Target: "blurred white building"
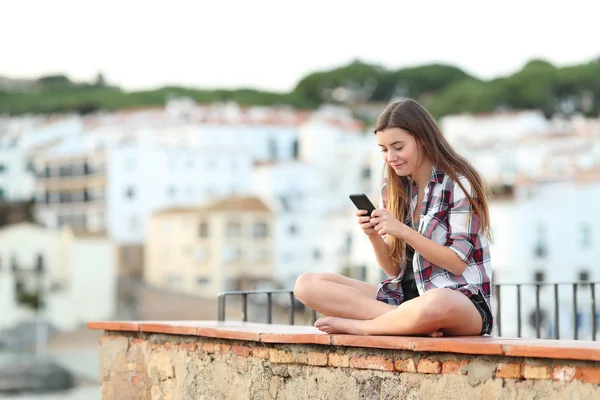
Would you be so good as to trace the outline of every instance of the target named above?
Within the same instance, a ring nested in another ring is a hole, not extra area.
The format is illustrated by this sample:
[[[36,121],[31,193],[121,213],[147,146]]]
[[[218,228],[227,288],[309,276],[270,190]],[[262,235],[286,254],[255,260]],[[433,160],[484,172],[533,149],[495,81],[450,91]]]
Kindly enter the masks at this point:
[[[58,120],[54,120],[44,117],[17,117],[13,118],[0,118],[0,201],[14,201],[29,200],[34,196],[35,188],[35,177],[28,163],[28,153],[32,150],[52,143],[65,137],[79,134],[81,130],[81,124],[79,119],[75,117],[68,117]]]
[[[473,143],[488,143],[498,141],[507,141],[516,140],[525,136],[541,134],[547,131],[550,125],[542,112],[535,110],[528,110],[526,111],[514,111],[498,112],[483,114],[474,114],[452,115],[444,117],[440,121],[440,128],[450,143],[456,145],[462,142]]]
[[[560,179],[518,182],[512,193],[491,203],[490,208],[494,240],[491,251],[493,261],[494,283],[569,283],[583,281],[600,281],[600,231],[594,221],[594,207],[600,197],[600,173],[596,170],[581,174],[575,179]],[[578,320],[579,338],[591,338],[591,294],[589,286],[579,285],[577,295],[578,315],[574,316],[573,301],[573,285],[559,285],[557,298],[560,327],[560,337],[564,339],[573,338],[574,317]],[[500,296],[496,295],[496,301],[500,301],[502,336],[516,336],[518,332],[517,317],[517,290],[514,285],[501,288]],[[522,285],[521,292],[522,335],[531,337],[536,335],[535,313],[536,305],[535,286]],[[550,338],[554,333],[554,286],[541,287],[540,295],[542,335]],[[600,307],[595,318],[599,319]]]
[[[350,261],[345,244],[345,238],[356,227],[354,208],[348,196],[353,193],[366,193],[372,196],[372,159],[368,156],[376,147],[375,137],[365,136],[361,132],[313,121],[301,126],[299,134],[299,162],[279,162],[257,165],[254,174],[254,190],[259,196],[274,199],[276,214],[276,244],[277,248],[276,277],[284,287],[291,288],[299,275],[304,272],[338,272],[356,265]],[[336,239],[330,240],[333,235]]]
[[[33,308],[38,300],[43,304],[38,316],[59,330],[72,330],[80,327],[90,320],[104,320],[113,318],[116,310],[116,270],[117,258],[114,244],[107,237],[77,233],[70,229],[54,230],[27,223],[23,223],[6,227],[0,231],[0,307],[2,314],[0,321],[0,328],[8,328],[20,323],[33,320],[37,316]]]
[[[514,184],[518,176],[533,179],[539,179],[549,175],[568,177],[573,177],[579,172],[594,168],[600,164],[600,120],[588,119],[577,116],[567,119],[557,117],[551,120],[546,120],[542,113],[533,111],[520,111],[516,112],[503,112],[480,115],[461,115],[444,117],[440,123],[444,134],[453,147],[473,164],[491,185]]]
[[[233,146],[216,148],[196,147],[162,146],[150,140],[108,139],[96,136],[84,138],[71,138],[52,148],[37,152],[31,158],[37,172],[36,193],[37,204],[36,211],[40,222],[51,228],[67,225],[94,232],[106,231],[109,237],[121,244],[139,244],[144,241],[148,216],[156,210],[172,206],[193,205],[214,197],[233,193],[247,194],[251,187],[251,158],[242,148]]]

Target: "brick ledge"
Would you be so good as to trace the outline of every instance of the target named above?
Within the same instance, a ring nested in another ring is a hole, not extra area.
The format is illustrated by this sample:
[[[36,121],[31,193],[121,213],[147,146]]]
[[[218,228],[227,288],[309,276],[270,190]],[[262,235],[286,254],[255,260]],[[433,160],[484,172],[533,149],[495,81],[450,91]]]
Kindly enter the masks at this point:
[[[591,341],[554,340],[536,339],[514,339],[490,337],[451,337],[444,338],[381,336],[332,335],[326,334],[311,326],[296,326],[242,322],[196,321],[96,321],[87,323],[88,329],[96,330],[157,333],[225,339],[247,340],[266,343],[311,344],[387,349],[468,354],[493,355],[515,357],[529,357],[591,361],[600,361],[600,343]]]

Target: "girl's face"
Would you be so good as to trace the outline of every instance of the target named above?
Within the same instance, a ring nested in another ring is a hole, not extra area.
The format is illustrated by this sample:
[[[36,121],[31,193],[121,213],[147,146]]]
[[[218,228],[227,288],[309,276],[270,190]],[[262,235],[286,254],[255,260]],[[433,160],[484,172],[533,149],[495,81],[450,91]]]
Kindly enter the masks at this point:
[[[384,161],[390,165],[399,176],[409,176],[415,174],[424,157],[419,157],[420,147],[412,134],[400,128],[389,128],[376,133],[378,144],[380,146]]]

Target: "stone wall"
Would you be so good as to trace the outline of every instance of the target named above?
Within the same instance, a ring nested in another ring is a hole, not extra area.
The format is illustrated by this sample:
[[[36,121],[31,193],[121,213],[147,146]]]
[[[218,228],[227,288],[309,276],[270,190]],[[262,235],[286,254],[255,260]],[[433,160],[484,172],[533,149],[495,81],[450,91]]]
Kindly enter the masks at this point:
[[[100,340],[100,376],[103,399],[228,399],[430,399],[585,399],[600,398],[600,366],[598,362],[543,358],[473,355],[452,353],[310,344],[283,344],[246,340],[222,339],[182,335],[107,331]]]

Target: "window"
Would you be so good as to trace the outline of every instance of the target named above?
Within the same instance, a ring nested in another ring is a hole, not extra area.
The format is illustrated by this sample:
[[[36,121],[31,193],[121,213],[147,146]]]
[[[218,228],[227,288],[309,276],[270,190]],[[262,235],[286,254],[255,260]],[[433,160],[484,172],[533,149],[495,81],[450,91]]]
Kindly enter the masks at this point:
[[[314,249],[313,253],[313,257],[315,261],[319,261],[320,260],[322,256],[320,250],[318,249]]]
[[[361,175],[362,179],[369,179],[371,176],[371,168],[368,166],[364,166],[361,171]]]
[[[534,253],[537,258],[541,258],[546,257],[547,253],[546,236],[546,229],[545,225],[540,223],[537,227],[537,241],[534,249]]]
[[[294,159],[298,159],[299,157],[299,143],[297,139],[293,141],[292,148],[292,156]]]
[[[359,280],[364,281],[362,282],[367,281],[367,275],[368,269],[366,265],[362,265],[358,267]]]
[[[290,202],[288,198],[284,196],[279,196],[279,199],[284,212],[288,212],[291,211],[291,207]]]
[[[579,281],[584,282],[589,282],[590,278],[590,276],[589,271],[585,270],[581,270],[578,275],[578,277]]]
[[[188,169],[192,169],[194,166],[194,161],[191,159],[187,159],[185,164]]]
[[[44,258],[42,254],[38,254],[36,260],[36,272],[41,273],[43,273],[45,269],[45,262]]]
[[[176,188],[172,186],[168,188],[168,192],[169,196],[174,197],[175,197],[176,193]]]
[[[242,227],[240,222],[238,221],[230,221],[227,223],[226,234],[228,238],[237,238],[242,236]]]
[[[351,234],[347,234],[345,240],[344,249],[344,253],[346,254],[350,254],[352,247],[352,236]]]
[[[210,278],[206,277],[198,277],[196,282],[197,282],[198,285],[201,286],[209,285],[210,283]]]
[[[537,283],[543,283],[545,280],[545,273],[542,271],[536,271],[534,274],[534,282]]]
[[[297,233],[297,228],[294,224],[290,224],[289,228],[288,229],[290,235],[293,236]]]
[[[0,173],[2,173],[6,172],[7,168],[5,165],[6,164],[0,164]]]
[[[277,159],[277,143],[275,139],[271,138],[270,137],[268,145],[269,151],[269,157],[272,161],[273,160]]]
[[[231,246],[225,246],[222,251],[221,257],[223,262],[227,263],[231,263],[237,261],[241,259],[241,251],[239,248]]]
[[[167,277],[167,283],[170,285],[174,286],[178,286],[183,280],[181,276],[179,275],[173,274],[169,274]]]
[[[266,223],[264,222],[256,222],[253,227],[253,237],[256,238],[263,238],[267,237],[268,232],[268,228]]]
[[[590,249],[591,247],[591,228],[589,224],[583,224],[581,228],[581,248],[584,249]]]
[[[131,199],[133,199],[135,196],[135,189],[132,187],[130,186],[126,188],[125,194],[126,198]]]
[[[199,224],[198,233],[200,238],[205,238],[209,236],[209,227],[207,222],[205,221],[204,221]]]
[[[5,189],[2,187],[0,187],[0,201],[6,200],[5,199]]]

